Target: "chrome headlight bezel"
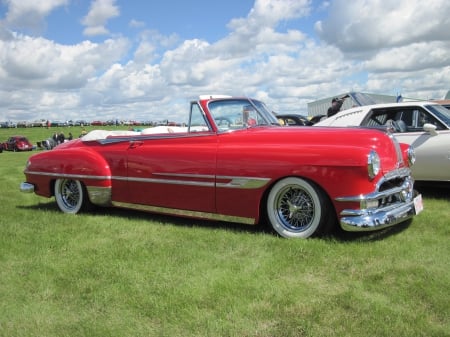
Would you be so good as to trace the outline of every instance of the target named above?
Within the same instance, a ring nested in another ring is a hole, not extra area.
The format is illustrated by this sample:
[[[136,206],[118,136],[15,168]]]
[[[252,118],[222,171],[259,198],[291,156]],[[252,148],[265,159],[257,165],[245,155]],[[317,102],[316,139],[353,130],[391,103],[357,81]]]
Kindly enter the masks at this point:
[[[381,169],[381,163],[380,158],[378,154],[375,150],[371,150],[368,156],[368,163],[367,167],[368,173],[369,178],[372,179],[377,176]]]

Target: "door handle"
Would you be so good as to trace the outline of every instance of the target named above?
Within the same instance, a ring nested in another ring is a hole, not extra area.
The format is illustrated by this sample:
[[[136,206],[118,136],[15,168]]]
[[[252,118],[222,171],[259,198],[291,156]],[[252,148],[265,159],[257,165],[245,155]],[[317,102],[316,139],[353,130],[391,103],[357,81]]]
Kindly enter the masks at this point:
[[[131,149],[139,147],[142,145],[143,145],[143,141],[138,141],[132,140],[134,141],[130,141],[130,145],[129,148]]]

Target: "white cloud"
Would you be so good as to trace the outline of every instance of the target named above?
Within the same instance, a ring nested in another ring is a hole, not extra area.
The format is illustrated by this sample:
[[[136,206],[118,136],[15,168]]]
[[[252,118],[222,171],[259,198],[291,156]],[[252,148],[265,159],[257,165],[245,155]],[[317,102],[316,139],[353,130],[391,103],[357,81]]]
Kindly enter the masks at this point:
[[[129,22],[129,26],[135,28],[141,28],[145,27],[145,22],[136,20],[134,19],[133,19]]]
[[[368,80],[365,84],[364,90],[377,92],[385,94],[395,94],[395,91],[402,91],[407,96],[422,98],[440,98],[450,87],[449,80],[440,76],[441,71],[448,68],[450,51],[450,21],[447,16],[450,11],[450,3],[446,0],[435,0],[427,2],[416,0],[383,1],[377,0],[356,0],[349,3],[343,0],[337,0],[330,3],[329,8],[329,17],[322,21],[316,23],[316,31],[323,40],[339,49],[346,60],[353,59],[358,66],[360,71],[368,72]],[[442,81],[435,81],[440,77]],[[423,90],[418,88],[428,88]]]
[[[250,31],[258,30],[259,25],[275,27],[280,21],[306,16],[310,13],[312,0],[256,0],[253,8],[246,19],[233,19],[228,26],[233,30],[241,32],[248,29]]]
[[[450,65],[450,48],[447,42],[440,41],[431,41],[427,43],[423,42],[415,43],[391,49],[382,49],[370,59],[364,63],[366,69],[376,72],[388,72],[392,71],[405,72],[405,71],[409,72],[422,69],[437,68],[441,68]]]
[[[2,0],[9,7],[4,20],[6,25],[12,28],[26,30],[31,32],[40,31],[45,24],[44,19],[50,12],[57,8],[68,4],[69,0],[48,0],[44,1],[28,0]]]
[[[350,3],[345,0],[335,0],[329,8],[330,15],[327,20],[316,24],[316,28],[321,37],[329,43],[335,45],[343,51],[357,53],[363,51],[370,51],[374,53],[381,49],[408,45],[412,43],[434,41],[450,41],[450,21],[448,17],[450,10],[450,2],[446,0],[423,1],[419,0],[399,0],[391,1],[369,0],[355,0]]]
[[[84,34],[88,36],[100,35],[104,35],[109,33],[108,29],[105,27],[108,20],[112,18],[116,17],[120,15],[119,7],[115,5],[115,0],[94,0],[91,4],[89,12],[82,20],[82,24],[86,26]]]
[[[90,77],[94,76],[100,71],[107,69],[110,63],[120,59],[125,53],[128,47],[127,39],[106,40],[103,44],[98,44],[87,41],[71,46],[58,44],[42,38],[33,38],[21,35],[16,35],[14,40],[0,41],[0,80],[4,82],[4,87],[19,88],[34,88],[64,90],[78,88],[84,85]]]
[[[28,109],[30,114],[36,114],[48,118],[59,118],[53,114],[66,110],[65,115],[75,117],[84,108],[77,105],[83,102],[89,105],[83,98],[79,90],[89,85],[97,76],[105,71],[116,61],[122,58],[129,48],[129,42],[123,38],[114,40],[110,39],[98,44],[87,41],[71,46],[58,44],[42,38],[35,38],[19,35],[12,40],[0,41],[0,92],[7,92],[8,110],[20,108]]]

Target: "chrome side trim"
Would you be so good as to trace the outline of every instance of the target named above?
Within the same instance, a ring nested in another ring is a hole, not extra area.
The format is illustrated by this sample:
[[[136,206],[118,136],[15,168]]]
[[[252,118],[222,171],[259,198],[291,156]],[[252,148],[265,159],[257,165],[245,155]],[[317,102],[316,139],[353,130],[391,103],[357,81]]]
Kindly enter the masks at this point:
[[[192,180],[173,179],[153,178],[123,177],[113,176],[112,179],[117,180],[122,180],[140,182],[171,184],[194,186],[196,186],[226,188],[255,189],[265,186],[272,179],[268,178],[250,177],[228,176],[221,176],[194,174],[163,173],[152,173],[153,176],[187,178]],[[202,180],[208,179],[211,181],[200,181]]]
[[[160,176],[177,177],[192,178],[192,177],[196,178],[207,179],[214,179],[215,177],[215,175],[197,174],[192,174],[174,173],[163,173],[155,172],[151,174],[153,175]]]
[[[197,218],[211,220],[230,222],[241,223],[245,224],[254,225],[256,220],[253,218],[240,217],[206,212],[194,211],[178,209],[161,207],[138,204],[133,204],[121,202],[112,201],[112,205],[116,207],[139,210],[141,211],[179,216]]]
[[[242,177],[222,176],[218,176],[216,180],[230,180],[227,182],[217,182],[216,185],[217,187],[226,188],[232,188],[251,189],[255,189],[260,188],[268,184],[271,179],[269,178],[247,177]]]
[[[251,177],[233,176],[220,176],[196,174],[161,173],[152,173],[152,176],[156,176],[161,178],[154,178],[118,176],[106,176],[84,175],[74,174],[52,173],[33,171],[25,171],[26,174],[54,177],[56,178],[77,179],[113,180],[149,183],[172,184],[178,185],[210,187],[227,188],[256,189],[264,186],[272,179],[268,178]],[[190,180],[180,179],[165,179],[162,177],[181,178],[191,179]]]
[[[154,183],[173,184],[180,185],[195,186],[214,187],[214,182],[189,181],[185,180],[163,179],[151,178],[129,177],[119,177],[113,176],[112,179],[114,180],[118,180],[135,182]]]
[[[100,180],[111,179],[111,176],[105,176],[85,175],[73,174],[55,173],[32,171],[25,170],[24,172],[25,174],[29,174],[41,176],[47,176],[61,178],[65,178],[86,179],[91,179]]]

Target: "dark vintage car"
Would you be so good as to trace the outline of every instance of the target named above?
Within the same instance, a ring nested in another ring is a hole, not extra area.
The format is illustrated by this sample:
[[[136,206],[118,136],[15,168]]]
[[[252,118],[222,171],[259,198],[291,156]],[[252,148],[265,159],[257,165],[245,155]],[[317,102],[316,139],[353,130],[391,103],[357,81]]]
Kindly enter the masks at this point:
[[[2,144],[4,150],[9,151],[30,151],[34,148],[32,144],[25,136],[17,135],[16,136],[12,136],[7,139],[7,141]]]
[[[20,185],[21,192],[32,192],[44,197],[54,197],[60,210],[67,213],[77,213],[93,206],[112,206],[182,216],[251,224],[267,223],[281,236],[291,238],[305,238],[326,233],[339,224],[342,229],[349,231],[371,231],[409,221],[422,209],[421,195],[415,196],[410,168],[414,160],[414,152],[408,145],[399,143],[389,134],[379,130],[355,128],[305,128],[283,127],[261,101],[241,97],[201,96],[198,100],[192,101],[184,122],[186,126],[160,126],[143,129],[139,132],[95,130],[80,138],[60,145],[51,151],[41,152],[30,157],[24,170],[26,181]]]
[[[326,118],[326,115],[322,114],[320,114],[318,115],[312,116],[310,119],[311,124],[313,125],[317,123]]]

